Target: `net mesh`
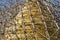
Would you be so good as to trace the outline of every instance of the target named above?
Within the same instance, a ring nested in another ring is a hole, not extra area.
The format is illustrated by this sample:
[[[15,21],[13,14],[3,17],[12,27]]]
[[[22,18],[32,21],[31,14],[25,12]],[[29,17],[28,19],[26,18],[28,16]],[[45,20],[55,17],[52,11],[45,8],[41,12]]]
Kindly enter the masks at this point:
[[[9,0],[5,0],[7,1],[11,4],[10,5],[8,8],[6,5],[2,4],[0,4],[1,7],[2,5],[2,8],[0,8],[0,40],[59,40],[60,38],[60,10],[57,9],[60,7],[59,5],[60,5],[59,1],[57,1],[58,3],[58,5],[53,4],[49,1],[43,0],[23,0],[25,1],[16,0],[16,4],[13,3],[12,0],[8,1]]]

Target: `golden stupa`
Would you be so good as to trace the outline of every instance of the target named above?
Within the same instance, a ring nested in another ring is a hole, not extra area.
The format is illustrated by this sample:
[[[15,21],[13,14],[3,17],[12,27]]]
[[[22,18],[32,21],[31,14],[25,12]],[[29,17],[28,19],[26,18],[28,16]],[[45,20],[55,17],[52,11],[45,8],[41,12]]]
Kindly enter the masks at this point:
[[[44,0],[39,0],[41,1],[35,0],[25,0],[27,1],[22,4],[19,4],[20,3],[18,2],[18,5],[15,6],[17,7],[19,5],[20,10],[19,11],[15,17],[11,20],[7,21],[6,26],[4,28],[2,27],[1,30],[3,29],[3,30],[6,29],[5,30],[3,33],[2,32],[0,37],[1,39],[0,40],[57,40],[58,39],[57,36],[58,35],[57,32],[59,28],[59,25],[58,27],[56,20],[55,22],[54,18],[52,14],[52,11],[49,10],[49,6],[44,5]],[[12,6],[10,6],[14,9],[13,7],[15,7],[14,5]],[[6,17],[9,18],[11,17]],[[14,12],[13,11],[13,13],[14,13]],[[7,16],[8,16],[8,15],[7,14]],[[54,37],[54,35],[55,35],[55,36]]]

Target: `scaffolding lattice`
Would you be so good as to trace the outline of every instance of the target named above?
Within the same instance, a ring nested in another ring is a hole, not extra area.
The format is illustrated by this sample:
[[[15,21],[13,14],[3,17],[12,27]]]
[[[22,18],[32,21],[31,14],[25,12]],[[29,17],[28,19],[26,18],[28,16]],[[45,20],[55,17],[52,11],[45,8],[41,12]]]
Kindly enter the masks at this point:
[[[60,4],[59,2],[57,1],[59,4],[57,5],[52,4],[52,3],[45,0],[25,0],[24,2],[20,2],[20,0],[16,0],[17,3],[15,4],[11,1],[13,0],[9,1],[10,4],[11,2],[10,7],[5,6],[4,4],[0,4],[0,6],[4,6],[2,7],[4,8],[0,9],[0,40],[59,40],[60,38],[60,16],[57,15],[60,14],[60,10],[58,10],[58,8]]]

